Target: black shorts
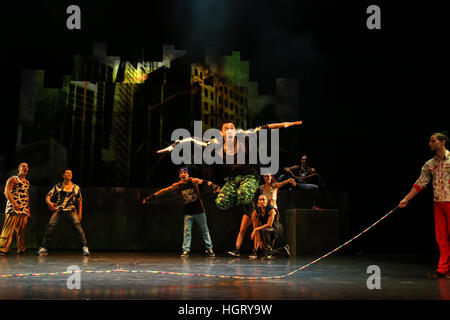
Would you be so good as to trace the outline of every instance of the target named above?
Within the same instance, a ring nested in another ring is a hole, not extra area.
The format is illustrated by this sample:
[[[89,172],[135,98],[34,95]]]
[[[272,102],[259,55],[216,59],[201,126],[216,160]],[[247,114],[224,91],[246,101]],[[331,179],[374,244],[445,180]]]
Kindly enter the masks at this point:
[[[242,215],[247,215],[250,219],[255,207],[253,202],[250,203],[245,205],[241,205],[239,206],[241,211],[244,214]]]

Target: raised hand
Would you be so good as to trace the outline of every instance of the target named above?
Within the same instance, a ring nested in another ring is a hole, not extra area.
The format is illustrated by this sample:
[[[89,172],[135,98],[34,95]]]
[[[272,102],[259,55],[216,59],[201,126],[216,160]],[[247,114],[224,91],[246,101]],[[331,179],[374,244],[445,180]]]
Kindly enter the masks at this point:
[[[174,149],[173,146],[168,146],[170,147],[167,147],[163,149],[157,151],[157,153],[161,154],[160,153],[170,152]]]
[[[296,121],[294,122],[288,122],[284,123],[284,128],[285,128],[296,125],[301,125],[302,123],[302,121]]]

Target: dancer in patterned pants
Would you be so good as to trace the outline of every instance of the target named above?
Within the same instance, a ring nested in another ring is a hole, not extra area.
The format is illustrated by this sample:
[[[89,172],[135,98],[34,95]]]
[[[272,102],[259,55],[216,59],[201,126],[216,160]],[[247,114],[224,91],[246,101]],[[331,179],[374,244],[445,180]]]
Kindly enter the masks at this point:
[[[250,159],[255,159],[256,153],[259,149],[256,141],[260,141],[258,137],[261,129],[276,129],[285,128],[302,124],[302,121],[276,123],[264,125],[256,128],[244,131],[236,128],[233,121],[227,120],[222,123],[220,131],[221,139],[219,140],[215,138],[208,142],[200,141],[194,138],[189,138],[177,141],[169,147],[158,151],[158,153],[171,152],[177,144],[194,142],[205,147],[213,143],[217,145],[216,154],[222,161],[226,183],[225,183],[215,201],[217,207],[223,210],[238,206],[243,215],[239,232],[237,237],[235,250],[228,252],[234,256],[240,256],[239,251],[246,231],[251,222],[251,215],[254,209],[254,197],[259,185],[260,167],[258,161],[250,161]]]
[[[14,232],[16,232],[17,246],[17,254],[24,254],[26,250],[25,243],[25,230],[30,213],[29,198],[29,182],[26,178],[29,168],[27,163],[21,163],[18,168],[19,171],[17,176],[13,176],[8,179],[6,184],[4,193],[7,199],[4,224],[0,238],[0,255],[5,255],[9,250]]]
[[[225,183],[216,199],[216,206],[223,210],[239,205],[247,205],[251,204],[254,198],[254,195],[259,186],[259,180],[257,176],[253,175],[247,175],[243,176],[239,176],[227,178]]]

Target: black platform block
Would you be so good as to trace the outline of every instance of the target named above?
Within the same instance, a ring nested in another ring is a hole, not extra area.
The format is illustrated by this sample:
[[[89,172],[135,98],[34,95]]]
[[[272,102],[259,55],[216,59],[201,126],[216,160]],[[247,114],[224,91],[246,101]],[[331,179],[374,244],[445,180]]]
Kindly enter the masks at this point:
[[[331,250],[340,245],[340,235],[341,215],[339,210],[335,209],[311,210],[313,209],[293,209],[287,210],[286,225],[286,232],[287,240],[291,248],[291,253],[295,255],[314,253],[326,253],[325,251]]]

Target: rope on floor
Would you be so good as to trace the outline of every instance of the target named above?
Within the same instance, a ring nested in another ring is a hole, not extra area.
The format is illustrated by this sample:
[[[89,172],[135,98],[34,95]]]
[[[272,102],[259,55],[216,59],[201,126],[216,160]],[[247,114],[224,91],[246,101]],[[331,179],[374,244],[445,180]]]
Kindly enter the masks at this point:
[[[0,278],[13,278],[31,276],[50,276],[76,273],[97,274],[122,273],[135,273],[158,274],[182,276],[192,276],[214,278],[216,278],[246,280],[274,280],[288,278],[296,273],[305,269],[344,247],[368,231],[395,211],[399,207],[397,206],[361,232],[346,242],[320,257],[284,275],[260,277],[250,276],[229,275],[207,274],[186,273],[180,272],[157,271],[153,270],[129,270],[125,269],[105,270],[78,270],[47,273],[28,273],[6,274],[0,275]]]

